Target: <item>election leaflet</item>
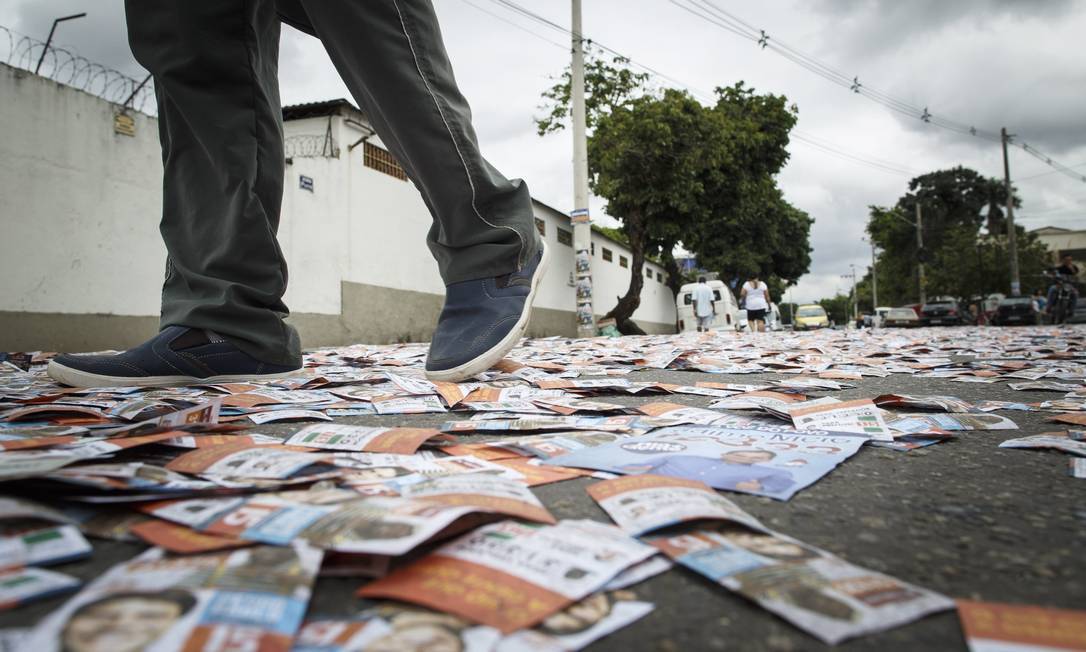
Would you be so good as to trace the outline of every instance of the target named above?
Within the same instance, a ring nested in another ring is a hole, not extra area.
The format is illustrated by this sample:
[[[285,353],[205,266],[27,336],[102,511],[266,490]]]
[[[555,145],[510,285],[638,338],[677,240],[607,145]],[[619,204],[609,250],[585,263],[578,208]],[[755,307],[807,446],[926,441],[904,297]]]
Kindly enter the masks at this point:
[[[263,652],[288,652],[306,609],[322,553],[299,541],[288,547],[261,546],[229,552],[183,557],[166,557],[162,549],[152,548],[136,558],[110,569],[59,609],[42,619],[24,641],[25,649],[40,652],[109,649],[170,651],[207,650],[259,650]]]
[[[778,533],[756,531],[735,523],[723,523],[712,526],[701,527],[680,535],[647,538],[646,542],[656,546],[682,565],[755,602],[829,644],[835,644],[848,638],[892,628],[934,612],[953,608],[953,602],[946,597],[882,574],[853,565],[829,553]]]
[[[297,448],[278,445],[225,444],[218,446],[194,449],[175,458],[166,465],[168,470],[191,474],[198,474],[208,478],[233,478],[282,479],[303,475],[310,475],[336,471],[335,467],[329,463],[327,455],[302,451]]]
[[[410,497],[371,496],[361,497],[349,490],[304,491],[261,494],[240,498],[189,499],[156,503],[142,507],[145,513],[212,535],[283,546],[294,539],[304,540],[317,547],[338,552],[386,555],[402,555],[426,541],[481,519],[461,520],[469,514],[494,514],[550,523],[555,520],[524,484],[498,477],[466,475],[437,478],[404,489],[415,493]]]
[[[568,431],[489,443],[493,446],[511,450],[520,454],[529,455],[542,459],[548,459],[586,448],[590,448],[601,444],[613,442],[626,436],[620,433],[597,431]]]
[[[741,523],[755,530],[765,530],[764,526],[729,500],[701,482],[657,475],[637,475],[620,477],[590,485],[587,490],[590,495],[620,528],[634,536],[638,536],[683,522],[711,519],[722,519]]]
[[[1077,441],[1071,438],[1067,433],[1055,432],[1050,432],[1037,435],[1007,440],[1000,444],[999,448],[1051,448],[1075,455],[1086,456],[1086,441]]]
[[[868,436],[876,441],[893,441],[893,435],[883,420],[881,410],[869,399],[859,399],[849,401],[819,402],[816,406],[805,403],[794,404],[787,409],[796,428],[802,430],[809,430],[813,429],[855,433]]]
[[[553,458],[544,463],[553,465],[593,469],[622,474],[653,474],[700,481],[714,488],[766,496],[786,501],[797,492],[815,482],[857,451],[868,439],[862,435],[813,430],[809,431],[760,427],[729,428],[691,425],[662,428],[648,435],[629,438]]]
[[[592,521],[560,521],[557,525],[541,526],[505,521],[480,528],[360,589],[358,595],[369,598],[390,598],[422,605],[493,627],[506,634],[534,625],[598,590],[624,569],[651,556],[655,550],[637,542],[617,528]]]
[[[0,571],[0,610],[10,609],[34,600],[41,599],[78,588],[81,583],[78,579],[61,573],[33,567],[27,567],[6,571]]]
[[[1017,429],[1017,425],[1009,419],[999,415],[984,413],[948,413],[946,414],[895,414],[886,419],[886,424],[893,430],[910,434],[919,434],[927,432],[941,433],[951,431],[991,430],[998,430]]]
[[[315,448],[357,452],[384,453],[406,455],[412,454],[427,440],[442,435],[437,430],[421,428],[391,428],[371,427],[342,424],[316,424],[302,429],[288,439],[286,444]]]
[[[970,652],[1054,652],[1086,649],[1086,611],[1049,608],[1034,606],[958,600],[957,605],[958,613]]]

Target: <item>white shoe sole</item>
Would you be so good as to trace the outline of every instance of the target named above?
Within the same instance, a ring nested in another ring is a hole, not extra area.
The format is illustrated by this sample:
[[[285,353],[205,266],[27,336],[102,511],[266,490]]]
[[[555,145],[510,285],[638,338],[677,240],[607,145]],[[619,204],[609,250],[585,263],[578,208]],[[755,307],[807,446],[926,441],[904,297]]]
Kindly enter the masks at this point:
[[[295,376],[301,373],[301,369],[293,371],[273,374],[251,374],[221,375],[202,378],[178,375],[171,376],[123,377],[91,373],[68,367],[55,361],[50,361],[47,368],[47,375],[58,383],[74,387],[166,387],[246,382],[272,380]]]
[[[426,378],[432,381],[455,382],[466,380],[490,369],[504,357],[516,344],[526,331],[529,322],[533,301],[540,283],[548,268],[550,252],[545,243],[541,243],[542,249],[542,257],[532,280],[530,292],[526,299],[523,311],[519,319],[510,332],[497,344],[481,355],[459,366],[451,369],[425,372]]]

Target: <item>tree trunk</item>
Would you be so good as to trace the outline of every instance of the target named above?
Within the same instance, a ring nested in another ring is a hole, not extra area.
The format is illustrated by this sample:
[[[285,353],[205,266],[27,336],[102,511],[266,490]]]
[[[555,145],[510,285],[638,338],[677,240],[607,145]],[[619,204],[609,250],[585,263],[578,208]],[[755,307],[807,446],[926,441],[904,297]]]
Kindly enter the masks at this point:
[[[619,298],[616,306],[604,316],[616,319],[618,330],[624,334],[644,334],[642,330],[629,319],[639,306],[641,293],[644,281],[643,270],[645,256],[644,249],[644,228],[641,217],[637,212],[626,216],[623,229],[628,238],[632,256],[630,271],[631,275],[629,286],[625,295]]]
[[[684,279],[682,273],[676,260],[673,255],[673,250],[676,243],[668,243],[664,248],[662,258],[667,276],[666,286],[671,290],[674,298],[678,298]]]

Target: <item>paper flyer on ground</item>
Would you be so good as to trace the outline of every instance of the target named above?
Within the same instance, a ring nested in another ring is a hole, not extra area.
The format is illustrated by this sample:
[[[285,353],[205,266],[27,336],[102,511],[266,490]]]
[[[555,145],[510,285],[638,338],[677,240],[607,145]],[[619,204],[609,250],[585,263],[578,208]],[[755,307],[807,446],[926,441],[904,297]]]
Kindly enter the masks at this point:
[[[582,450],[547,460],[546,464],[593,469],[622,474],[653,474],[700,481],[714,488],[766,496],[785,501],[800,490],[814,483],[858,450],[869,439],[859,434],[751,427],[731,428],[692,425],[663,428],[652,433]]]
[[[591,485],[586,489],[590,495],[621,529],[635,536],[684,522],[711,519],[720,519],[742,523],[754,529],[765,530],[764,526],[729,500],[701,482],[657,475],[635,475],[620,477]]]
[[[77,650],[147,650],[162,651],[229,650],[258,650],[262,652],[288,652],[294,636],[303,619],[322,554],[300,542],[288,547],[261,546],[225,553],[167,558],[161,549],[152,548],[133,560],[114,566],[60,608],[41,620],[24,642],[25,649],[40,652],[65,652]]]
[[[546,618],[598,590],[624,569],[651,556],[655,550],[634,540],[617,528],[592,521],[562,521],[552,526],[539,526],[506,521],[480,528],[362,588],[358,593],[362,597],[395,599],[419,604],[496,628],[505,634],[536,625]]]
[[[946,597],[885,575],[856,566],[826,552],[777,533],[753,531],[740,525],[728,523],[699,529],[678,536],[646,538],[646,542],[656,546],[679,563],[748,598],[829,644],[864,634],[880,631],[910,622],[927,614],[952,608],[954,603]]]
[[[26,567],[5,571],[0,571],[0,611],[13,608],[34,600],[50,597],[58,593],[74,590],[81,585],[81,581],[76,578],[65,574],[34,567]]]
[[[426,441],[441,434],[437,430],[421,428],[389,428],[358,426],[343,424],[317,424],[304,428],[293,435],[284,443],[288,444],[314,448],[346,451],[408,455],[412,454]]]
[[[1069,437],[1067,433],[1055,432],[1042,434],[1007,440],[1000,444],[999,448],[1009,448],[1032,449],[1049,448],[1080,456],[1086,456],[1086,441],[1077,441]]]
[[[1051,608],[1023,605],[957,600],[958,613],[970,652],[1065,652],[1075,650],[1086,650],[1086,611]]]
[[[869,399],[857,399],[857,400],[823,403],[816,405],[796,404],[789,407],[788,412],[796,428],[802,430],[824,430],[855,433],[868,436],[877,441],[893,441],[893,435],[883,420],[880,409]]]
[[[463,517],[473,514],[479,515],[473,522],[495,519],[495,514],[552,523],[554,519],[524,485],[504,479],[455,476],[424,484],[418,491],[421,495],[413,498],[380,496],[361,497],[352,491],[336,490],[325,492],[289,492],[282,494],[259,494],[248,498],[196,499],[169,501],[143,506],[144,513],[213,535],[284,546],[297,538],[319,548],[339,552],[387,555],[402,555],[457,524]]]

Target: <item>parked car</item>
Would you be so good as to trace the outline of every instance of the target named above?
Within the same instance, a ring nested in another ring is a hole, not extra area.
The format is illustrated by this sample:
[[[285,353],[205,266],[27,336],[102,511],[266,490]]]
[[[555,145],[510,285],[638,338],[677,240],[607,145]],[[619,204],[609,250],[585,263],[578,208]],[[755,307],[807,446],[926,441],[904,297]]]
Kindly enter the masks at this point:
[[[713,293],[716,314],[710,326],[710,330],[735,330],[738,326],[738,305],[734,297],[723,281],[714,280],[706,281]],[[693,292],[698,283],[691,283],[682,285],[676,300],[676,307],[679,320],[679,332],[697,331],[697,320],[694,314],[693,305]]]
[[[956,300],[947,298],[938,298],[923,305],[921,309],[921,325],[961,325],[969,322],[971,316],[968,310],[959,304]]]
[[[828,316],[824,308],[817,304],[806,304],[798,307],[794,323],[794,330],[809,330],[830,327],[830,322]]]
[[[909,307],[889,308],[883,324],[887,327],[915,327],[920,325],[920,319],[915,311]]]
[[[1039,323],[1039,313],[1032,297],[1027,296],[1017,297],[1003,297],[991,318],[991,323],[998,326],[1017,325],[1025,324],[1030,325]]]

